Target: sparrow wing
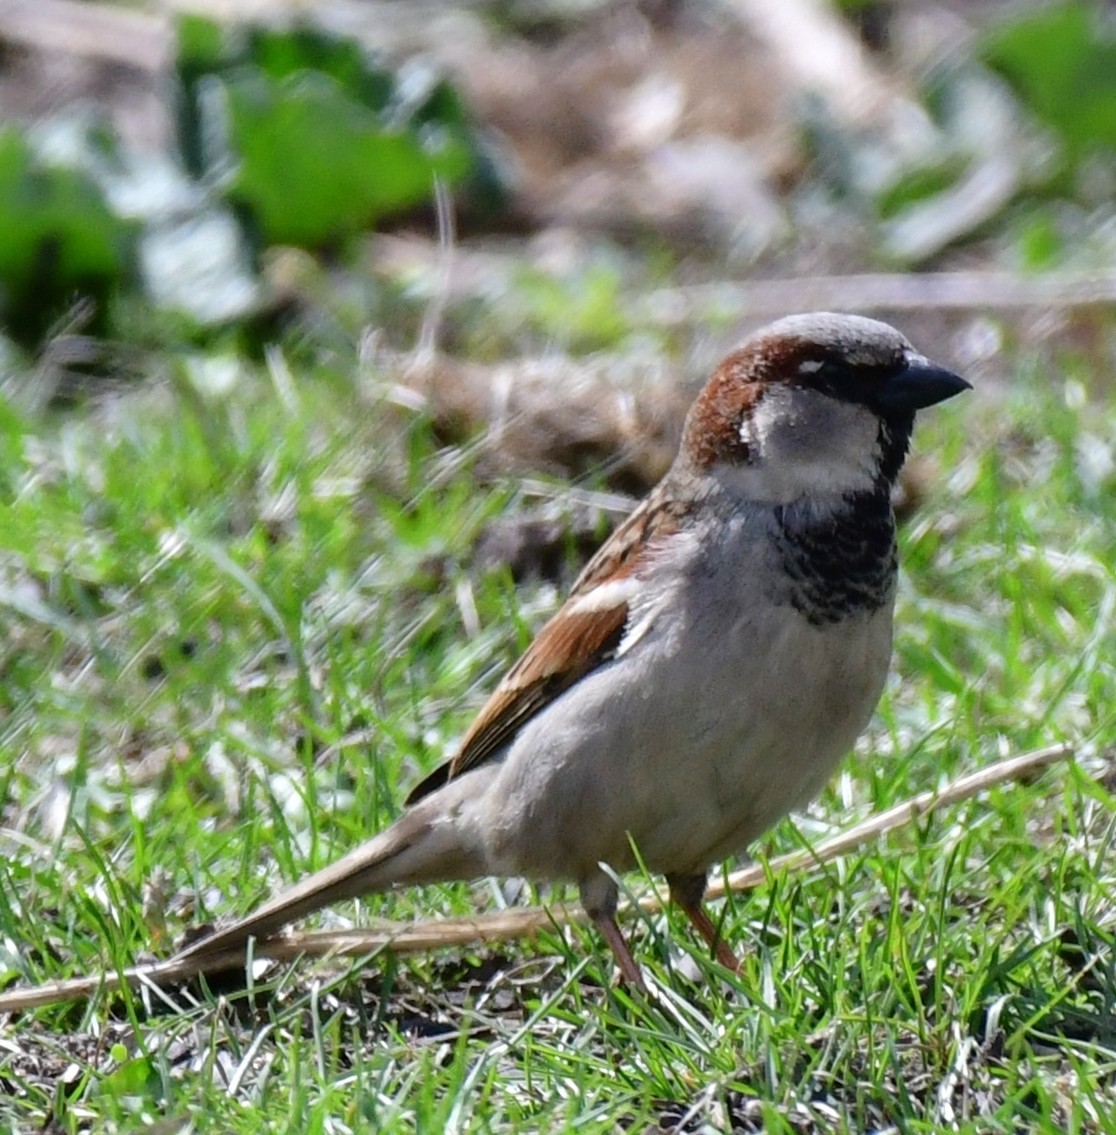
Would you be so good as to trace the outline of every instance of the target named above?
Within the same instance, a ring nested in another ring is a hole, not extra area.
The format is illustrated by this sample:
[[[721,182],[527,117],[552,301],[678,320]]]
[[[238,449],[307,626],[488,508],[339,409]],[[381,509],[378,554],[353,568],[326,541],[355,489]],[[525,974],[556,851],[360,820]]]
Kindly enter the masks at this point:
[[[613,657],[624,635],[629,613],[629,600],[639,589],[639,574],[654,546],[678,530],[681,512],[670,507],[669,498],[657,489],[627,518],[586,565],[562,607],[544,626],[524,653],[501,680],[464,737],[456,755],[425,778],[406,798],[409,806],[456,776],[485,762],[508,744],[524,724],[584,676]]]

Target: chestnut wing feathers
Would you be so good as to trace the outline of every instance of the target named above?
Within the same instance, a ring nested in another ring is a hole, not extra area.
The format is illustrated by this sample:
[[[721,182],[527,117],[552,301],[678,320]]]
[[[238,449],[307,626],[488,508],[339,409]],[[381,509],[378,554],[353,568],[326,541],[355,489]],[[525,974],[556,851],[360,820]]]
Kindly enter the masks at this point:
[[[437,768],[416,786],[405,801],[409,806],[460,774],[482,764],[509,743],[522,726],[583,676],[612,657],[623,637],[629,613],[628,602],[618,594],[615,603],[585,601],[595,589],[633,577],[653,544],[679,529],[679,513],[661,508],[661,491],[654,491],[613,534],[582,571],[563,607],[551,618],[493,692],[465,736],[455,757]]]

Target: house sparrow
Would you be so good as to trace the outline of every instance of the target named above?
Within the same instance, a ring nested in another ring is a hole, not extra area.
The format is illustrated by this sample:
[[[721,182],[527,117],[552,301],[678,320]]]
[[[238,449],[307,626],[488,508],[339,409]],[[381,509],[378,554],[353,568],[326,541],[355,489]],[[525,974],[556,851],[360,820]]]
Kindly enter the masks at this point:
[[[577,882],[583,906],[610,945],[624,979],[640,987],[640,971],[616,921],[618,890],[612,874],[643,864],[666,877],[670,893],[724,966],[738,964],[702,907],[707,871],[816,794],[869,721],[889,667],[897,564],[891,493],[909,446],[916,412],[970,388],[965,380],[925,359],[892,326],[857,316],[820,313],[786,318],[758,332],[719,365],[688,413],[678,455],[667,475],[590,560],[563,605],[500,682],[450,760],[415,787],[400,818],[353,851],[179,954],[201,959],[273,934],[284,924],[333,902],[404,885],[502,875]]]

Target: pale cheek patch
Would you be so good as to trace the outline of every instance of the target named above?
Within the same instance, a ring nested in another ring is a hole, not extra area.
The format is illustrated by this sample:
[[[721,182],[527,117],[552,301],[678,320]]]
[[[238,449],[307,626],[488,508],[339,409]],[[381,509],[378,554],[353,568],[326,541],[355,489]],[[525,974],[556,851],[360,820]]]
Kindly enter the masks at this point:
[[[867,409],[807,389],[786,386],[767,391],[741,426],[741,438],[755,457],[740,488],[755,499],[785,502],[813,493],[842,494],[870,487],[877,472],[879,422]]]
[[[797,407],[788,387],[775,387],[767,390],[754,406],[750,415],[746,415],[740,426],[740,438],[750,449],[757,450],[762,457],[769,448],[774,437],[794,426],[799,416]]]

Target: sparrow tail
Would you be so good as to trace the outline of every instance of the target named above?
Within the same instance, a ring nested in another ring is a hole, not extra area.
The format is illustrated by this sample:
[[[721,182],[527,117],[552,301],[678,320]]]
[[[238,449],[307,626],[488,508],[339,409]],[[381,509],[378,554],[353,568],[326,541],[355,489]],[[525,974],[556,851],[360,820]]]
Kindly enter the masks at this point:
[[[388,828],[361,844],[335,862],[278,893],[247,916],[182,949],[174,959],[213,957],[244,946],[250,938],[266,939],[287,924],[333,903],[405,885],[473,878],[487,873],[480,849],[468,845],[459,826],[446,820],[446,802],[438,801],[448,787],[409,810]]]

